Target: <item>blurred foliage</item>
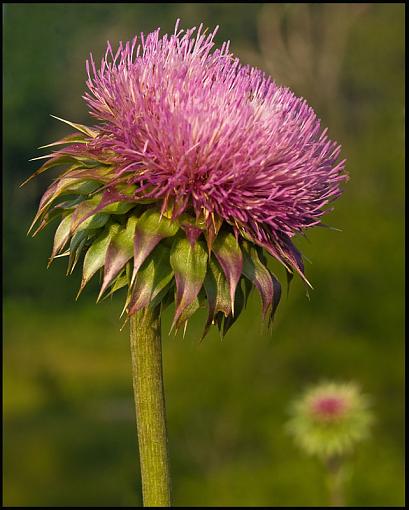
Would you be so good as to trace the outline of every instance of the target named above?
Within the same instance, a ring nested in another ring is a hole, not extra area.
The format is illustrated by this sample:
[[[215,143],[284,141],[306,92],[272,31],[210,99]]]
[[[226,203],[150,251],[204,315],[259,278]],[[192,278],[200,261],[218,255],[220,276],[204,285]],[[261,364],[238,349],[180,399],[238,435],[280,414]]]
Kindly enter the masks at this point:
[[[231,39],[233,51],[244,61],[262,67],[280,83],[290,85],[316,109],[333,138],[341,142],[352,180],[327,222],[342,229],[341,233],[317,228],[297,244],[314,265],[307,265],[307,275],[315,287],[308,302],[301,282],[295,281],[288,298],[281,302],[271,335],[259,325],[259,303],[254,295],[247,310],[222,343],[214,332],[200,345],[198,341],[205,314],[190,324],[185,338],[168,336],[170,313],[164,314],[164,363],[174,495],[176,505],[222,505],[319,506],[326,494],[319,464],[299,453],[283,430],[288,402],[306,385],[322,379],[357,380],[373,397],[377,421],[372,438],[358,452],[347,495],[348,504],[359,506],[399,506],[403,504],[403,376],[404,280],[403,236],[404,6],[397,4],[355,4],[349,7],[332,4],[4,4],[4,152],[3,159],[5,336],[4,351],[4,504],[11,506],[129,506],[141,504],[127,331],[119,332],[121,301],[94,305],[96,285],[90,287],[76,304],[73,299],[79,286],[79,276],[65,278],[63,260],[45,270],[51,247],[52,228],[34,240],[25,236],[40,196],[52,176],[40,177],[21,190],[17,186],[37,167],[27,159],[40,155],[35,148],[66,134],[64,126],[49,117],[50,113],[79,122],[87,121],[87,110],[81,98],[85,87],[85,61],[90,51],[99,59],[108,39],[114,43],[161,26],[163,31],[172,31],[177,16],[185,27],[203,22],[207,26],[221,25],[217,40]]]

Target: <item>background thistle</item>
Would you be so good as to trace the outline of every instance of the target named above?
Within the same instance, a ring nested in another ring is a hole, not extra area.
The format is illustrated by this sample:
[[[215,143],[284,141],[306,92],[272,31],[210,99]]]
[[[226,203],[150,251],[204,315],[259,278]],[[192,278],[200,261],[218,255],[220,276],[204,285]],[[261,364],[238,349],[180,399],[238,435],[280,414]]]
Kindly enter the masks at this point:
[[[330,495],[333,506],[344,506],[343,488],[345,475],[344,463],[346,459],[354,450],[356,444],[367,438],[373,421],[373,416],[370,410],[368,397],[362,393],[356,384],[325,382],[307,390],[304,395],[294,402],[291,407],[292,416],[287,424],[287,428],[297,444],[302,449],[308,454],[318,456],[323,462],[327,470]]]
[[[284,266],[290,280],[295,271],[308,285],[301,255],[290,240],[294,235],[320,223],[327,205],[341,194],[340,184],[347,179],[343,161],[339,161],[340,146],[328,138],[312,108],[286,88],[278,86],[259,70],[241,64],[229,51],[229,42],[213,51],[215,31],[207,35],[202,29],[179,30],[177,22],[173,36],[159,37],[159,30],[122,45],[114,52],[110,44],[98,70],[92,57],[87,61],[88,91],[84,97],[97,124],[86,126],[61,119],[75,129],[75,133],[45,147],[64,146],[43,157],[47,160],[32,177],[56,166],[65,168],[44,194],[31,227],[35,235],[57,217],[61,220],[55,234],[50,264],[55,257],[68,256],[68,273],[72,272],[83,253],[83,273],[79,294],[92,276],[101,270],[103,274],[99,298],[126,286],[127,296],[124,309],[131,318],[131,347],[144,502],[148,506],[170,506],[170,489],[161,360],[160,315],[162,308],[174,300],[175,312],[171,329],[183,326],[204,301],[209,308],[203,337],[213,323],[224,335],[240,314],[254,284],[261,297],[264,317],[271,321],[280,299],[281,286],[266,264],[265,254],[270,254]]]

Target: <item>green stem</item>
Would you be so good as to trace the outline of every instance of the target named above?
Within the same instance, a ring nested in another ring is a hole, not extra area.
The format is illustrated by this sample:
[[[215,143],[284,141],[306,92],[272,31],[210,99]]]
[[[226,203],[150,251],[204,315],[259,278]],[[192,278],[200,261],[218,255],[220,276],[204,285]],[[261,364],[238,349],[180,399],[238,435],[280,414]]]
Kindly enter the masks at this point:
[[[345,506],[344,495],[344,467],[342,459],[338,457],[334,457],[327,460],[326,464],[328,476],[329,498],[331,507],[341,507]]]
[[[147,309],[138,312],[130,318],[130,332],[133,381],[138,437],[142,484],[143,502],[144,506],[171,507],[169,465],[167,443],[165,405],[162,374],[161,331],[159,306],[156,310]]]

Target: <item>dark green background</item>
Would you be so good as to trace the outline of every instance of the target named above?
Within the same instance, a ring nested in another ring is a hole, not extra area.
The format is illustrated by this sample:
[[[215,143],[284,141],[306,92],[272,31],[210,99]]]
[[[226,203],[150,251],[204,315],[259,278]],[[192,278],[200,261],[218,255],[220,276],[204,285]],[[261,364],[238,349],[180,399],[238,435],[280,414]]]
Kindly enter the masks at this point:
[[[4,239],[4,505],[132,506],[141,504],[127,329],[119,332],[122,298],[95,306],[97,282],[90,286],[76,304],[73,299],[79,286],[79,274],[66,279],[61,258],[47,271],[53,228],[34,239],[25,236],[40,197],[53,175],[38,178],[21,190],[17,185],[37,168],[29,159],[42,153],[35,148],[63,136],[68,130],[48,114],[87,123],[87,109],[81,97],[85,88],[85,60],[91,50],[99,60],[108,38],[114,43],[161,26],[164,32],[171,31],[178,16],[185,28],[200,23],[221,26],[217,42],[230,38],[233,51],[244,61],[264,68],[310,102],[343,148],[351,178],[342,197],[326,221],[343,232],[315,229],[297,245],[314,264],[307,264],[307,275],[315,288],[308,302],[302,284],[295,280],[288,298],[280,304],[272,334],[263,331],[257,296],[222,343],[214,331],[201,345],[198,341],[205,314],[190,322],[185,339],[167,335],[171,315],[167,311],[163,322],[164,364],[171,462],[175,505],[221,505],[325,506],[327,495],[320,464],[296,449],[284,430],[289,402],[309,385],[323,379],[357,381],[372,398],[376,421],[371,439],[357,449],[346,491],[347,503],[360,506],[403,505],[403,355],[404,303],[403,230],[404,6],[398,4],[338,5],[196,4],[8,4],[4,5]],[[278,18],[286,41],[287,55],[276,42]],[[313,27],[309,54],[305,30],[309,20]]]

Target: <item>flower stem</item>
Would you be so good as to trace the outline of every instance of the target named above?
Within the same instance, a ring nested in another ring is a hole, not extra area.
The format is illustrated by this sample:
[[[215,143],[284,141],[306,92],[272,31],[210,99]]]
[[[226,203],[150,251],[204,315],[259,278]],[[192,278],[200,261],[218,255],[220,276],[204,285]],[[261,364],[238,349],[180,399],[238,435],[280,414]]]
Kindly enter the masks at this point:
[[[171,507],[169,465],[167,447],[166,421],[162,371],[161,334],[160,312],[158,307],[154,310],[148,309],[140,311],[130,317],[130,335],[133,381],[138,437],[142,484],[143,502],[144,506]]]
[[[344,495],[344,468],[342,460],[338,457],[334,458],[334,457],[328,459],[326,464],[328,477],[329,498],[331,507],[341,507],[345,506]]]

